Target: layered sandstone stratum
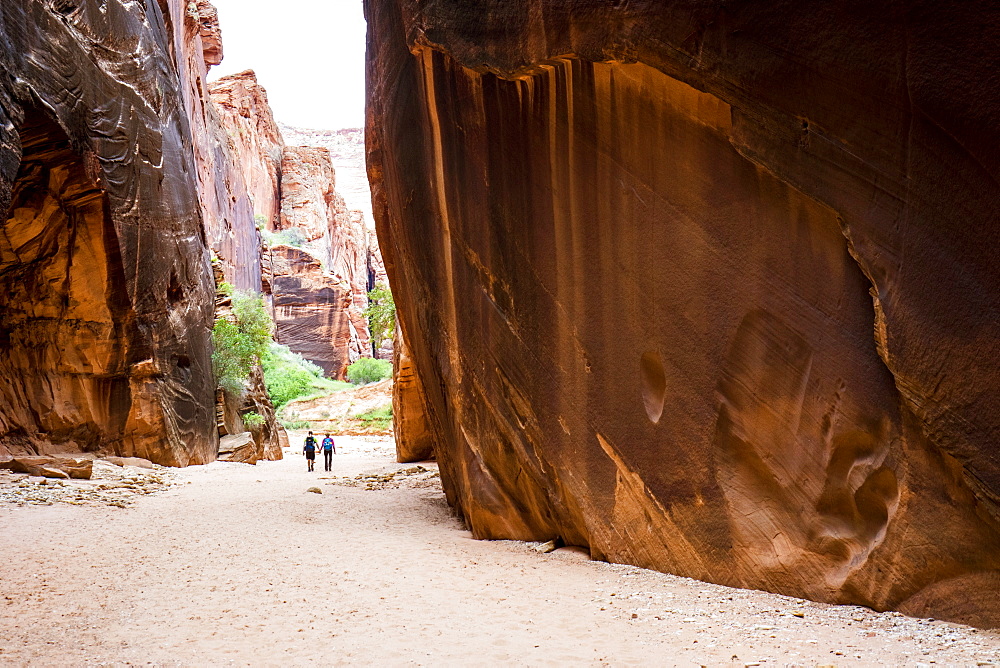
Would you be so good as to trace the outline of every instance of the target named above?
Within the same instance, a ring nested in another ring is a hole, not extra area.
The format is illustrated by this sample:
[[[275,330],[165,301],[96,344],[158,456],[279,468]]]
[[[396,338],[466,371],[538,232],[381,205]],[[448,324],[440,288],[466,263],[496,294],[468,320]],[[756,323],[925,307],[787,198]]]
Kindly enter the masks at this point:
[[[407,347],[400,367],[419,382],[399,382],[397,405],[424,407],[424,420],[401,420],[398,449],[419,451],[427,437],[434,443],[449,499],[479,538],[562,539],[602,559],[637,564],[719,583],[1000,626],[1000,378],[995,361],[1000,333],[1000,263],[995,222],[1000,218],[1000,81],[994,75],[998,34],[991,4],[915,2],[904,8],[801,2],[667,4],[645,0],[515,0],[511,2],[373,0],[367,3],[369,96],[367,142],[376,221]]]

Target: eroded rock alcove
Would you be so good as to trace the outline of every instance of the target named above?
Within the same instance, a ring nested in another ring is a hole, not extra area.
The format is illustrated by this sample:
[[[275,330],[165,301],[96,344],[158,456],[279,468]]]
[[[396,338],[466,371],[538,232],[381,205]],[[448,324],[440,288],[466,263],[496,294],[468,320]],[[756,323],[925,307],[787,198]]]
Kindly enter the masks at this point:
[[[988,62],[949,58],[937,44],[969,44],[962,26],[978,25],[979,3],[954,11],[927,4],[920,16],[890,16],[793,5],[668,7],[652,2],[516,2],[505,4],[379,0],[369,3],[369,165],[382,248],[396,295],[411,372],[419,376],[426,422],[402,440],[433,438],[448,496],[479,538],[564,539],[596,556],[722,583],[985,624],[1000,624],[1000,608],[989,593],[1000,583],[996,369],[975,360],[993,357],[999,334],[996,252],[982,248],[997,213],[997,185],[982,168],[998,159],[969,129],[1000,109],[997,86],[970,90]]]
[[[131,406],[129,381],[125,356],[128,324],[123,314],[127,310],[119,249],[109,216],[106,194],[96,185],[62,129],[41,109],[27,108],[18,131],[23,153],[0,237],[0,392],[0,427],[4,450],[23,455],[56,447],[87,451],[120,443]]]

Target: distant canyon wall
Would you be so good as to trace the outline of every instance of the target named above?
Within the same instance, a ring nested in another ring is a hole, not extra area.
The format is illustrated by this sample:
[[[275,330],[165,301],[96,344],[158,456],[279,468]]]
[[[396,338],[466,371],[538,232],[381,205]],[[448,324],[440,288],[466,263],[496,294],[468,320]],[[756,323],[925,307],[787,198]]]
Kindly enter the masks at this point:
[[[1000,430],[1000,374],[994,361],[1000,339],[999,83],[995,77],[997,25],[985,1],[952,6],[922,1],[894,11],[868,4],[790,3],[670,5],[652,2],[522,0],[506,3],[373,0],[366,5],[369,29],[367,141],[376,222],[405,340],[409,381],[396,403],[424,408],[425,417],[398,431],[400,452],[421,450],[431,433],[449,500],[478,537],[544,540],[557,536],[600,557],[726,584],[1000,626]]]

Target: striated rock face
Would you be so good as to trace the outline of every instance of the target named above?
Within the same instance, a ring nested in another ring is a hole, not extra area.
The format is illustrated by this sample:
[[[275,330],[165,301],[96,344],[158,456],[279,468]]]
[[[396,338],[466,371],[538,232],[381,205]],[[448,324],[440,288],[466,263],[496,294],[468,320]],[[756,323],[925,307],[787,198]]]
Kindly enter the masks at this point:
[[[165,8],[166,25],[173,37],[172,48],[181,82],[183,100],[193,137],[192,145],[198,177],[198,199],[202,212],[204,232],[214,253],[215,285],[224,281],[243,291],[266,292],[263,282],[262,246],[255,213],[262,212],[265,227],[277,221],[278,173],[282,140],[268,106],[266,92],[258,85],[252,70],[218,80],[209,91],[206,81],[209,66],[220,63],[222,54],[216,9],[205,0],[185,4],[170,1]],[[263,425],[252,430],[254,445],[250,459],[281,459],[277,433],[277,421],[258,366],[253,373],[242,396],[235,397],[219,390],[215,395],[216,429],[220,437],[245,430],[241,416],[253,411],[266,419]],[[215,317],[231,317],[229,298],[216,294]]]
[[[377,280],[386,280],[376,238],[366,226],[361,211],[349,211],[336,189],[335,175],[327,148],[295,146],[284,148],[281,182],[281,230],[297,230],[303,240],[304,250],[297,254],[289,252],[288,247],[279,246],[271,253],[270,282],[279,342],[321,366],[333,377],[342,378],[347,365],[362,356],[372,356],[369,331],[363,312],[368,302],[367,293]],[[319,323],[323,330],[314,329]]]
[[[515,2],[372,0],[369,4],[369,171],[380,238],[413,368],[425,391],[426,416],[448,496],[479,538],[561,539],[590,548],[592,555],[732,585],[1000,626],[1000,498],[1000,373],[992,362],[1000,335],[1000,260],[997,254],[1000,82],[994,77],[996,30],[985,1],[952,6],[920,1],[895,14],[885,8],[790,2],[670,4],[647,1]]]
[[[5,2],[0,20],[0,280],[0,456],[88,451],[141,456],[162,464],[181,465],[212,461],[216,448],[211,412],[213,385],[209,355],[212,283],[199,213],[188,134],[166,35],[155,5],[117,1],[57,3],[16,0]]]
[[[238,74],[220,78],[210,85],[209,92],[222,126],[229,137],[236,162],[235,166],[241,174],[249,194],[255,221],[266,230],[277,229],[280,213],[280,176],[284,141],[272,114],[264,88],[259,85],[253,70],[248,70]]]
[[[351,328],[350,313],[352,297],[349,285],[326,272],[320,259],[307,250],[283,245],[270,248],[271,280],[274,318],[276,327],[275,339],[321,367],[328,377],[342,379],[351,360]]]
[[[202,28],[217,21],[215,9],[205,0],[184,3],[177,0],[170,0],[164,8],[164,17],[180,81],[184,112],[189,122],[198,181],[198,199],[207,240],[224,270],[225,280],[241,290],[261,291],[260,239],[254,218],[254,205],[243,170],[238,168],[251,161],[238,149],[256,142],[238,131],[244,128],[238,124],[232,138],[223,125],[223,120],[209,93],[206,82],[209,67],[213,64],[212,32]],[[247,94],[251,97],[257,95],[257,91]],[[239,93],[234,92],[234,98],[240,99]],[[267,142],[255,140],[259,145]]]

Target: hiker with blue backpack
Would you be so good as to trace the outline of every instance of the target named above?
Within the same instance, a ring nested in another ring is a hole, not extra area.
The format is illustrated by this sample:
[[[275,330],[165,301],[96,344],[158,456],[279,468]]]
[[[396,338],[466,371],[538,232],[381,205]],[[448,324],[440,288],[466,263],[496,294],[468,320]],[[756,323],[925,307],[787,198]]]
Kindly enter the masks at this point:
[[[307,461],[307,471],[310,472],[314,471],[315,456],[316,450],[316,441],[312,431],[309,431],[304,443],[303,453],[305,454]]]
[[[322,441],[322,448],[324,456],[325,471],[332,471],[332,455],[336,453],[334,441],[330,434],[328,432]]]

